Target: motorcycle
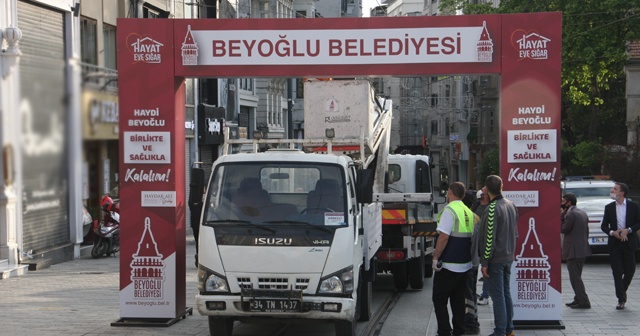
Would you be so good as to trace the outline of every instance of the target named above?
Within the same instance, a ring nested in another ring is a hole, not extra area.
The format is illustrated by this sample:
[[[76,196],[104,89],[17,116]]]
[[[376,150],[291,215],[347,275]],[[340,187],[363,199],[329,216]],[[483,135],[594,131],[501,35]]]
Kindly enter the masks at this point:
[[[103,220],[94,220],[93,224],[93,228],[95,235],[94,244],[91,252],[91,256],[96,259],[102,257],[103,255],[110,256],[119,251],[120,243],[119,239],[120,229],[120,225],[119,204],[114,202],[110,197],[106,196],[101,200],[101,207],[103,214]]]

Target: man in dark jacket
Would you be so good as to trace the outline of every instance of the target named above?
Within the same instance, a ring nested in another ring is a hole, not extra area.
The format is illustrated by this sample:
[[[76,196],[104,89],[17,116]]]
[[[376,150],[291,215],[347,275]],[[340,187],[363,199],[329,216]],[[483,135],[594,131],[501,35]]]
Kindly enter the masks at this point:
[[[574,292],[574,300],[566,305],[573,309],[590,309],[591,305],[581,277],[584,264],[587,256],[591,256],[591,250],[588,241],[589,230],[588,223],[588,216],[585,211],[576,207],[576,195],[569,193],[563,196],[561,201],[562,215],[562,222],[561,231],[564,236],[562,244],[562,257],[566,262],[570,283]]]
[[[478,298],[476,287],[477,287],[479,261],[478,246],[479,244],[480,226],[476,224],[472,235],[471,248],[472,268],[467,275],[465,297],[466,308],[465,319],[465,334],[480,334],[480,327],[477,310]],[[474,197],[477,198],[472,204],[471,209],[477,217],[478,221],[489,204],[489,200],[486,192],[486,188],[483,188],[475,193]],[[483,281],[483,295],[484,293],[484,283]]]
[[[636,265],[635,252],[639,244],[637,232],[640,228],[640,209],[637,203],[627,200],[626,197],[628,190],[628,186],[623,183],[616,183],[610,192],[611,197],[615,201],[605,206],[603,218],[601,225],[602,231],[608,235],[608,247],[610,251],[610,262],[614,279],[615,290],[618,301],[617,310],[624,310],[627,298],[626,293],[635,272]]]
[[[502,181],[500,177],[495,175],[489,175],[484,182],[490,198],[490,202],[481,219],[480,251],[481,271],[487,285],[490,296],[493,302],[494,324],[494,331],[491,335],[496,336],[511,335],[513,331],[513,303],[510,291],[511,268],[515,257],[516,241],[518,234],[517,230],[518,214],[516,206],[510,201],[502,196]]]

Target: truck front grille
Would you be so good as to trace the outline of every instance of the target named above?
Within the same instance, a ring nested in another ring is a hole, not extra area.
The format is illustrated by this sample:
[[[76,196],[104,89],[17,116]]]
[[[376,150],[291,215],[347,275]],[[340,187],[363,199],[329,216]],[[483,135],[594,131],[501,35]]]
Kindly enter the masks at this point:
[[[258,277],[257,280],[257,284],[256,289],[277,289],[286,290],[291,288],[298,290],[306,290],[308,287],[310,279],[306,278],[302,278],[290,279],[295,281],[294,283],[290,283],[288,278],[270,277]],[[253,289],[251,278],[247,277],[237,277],[238,286],[242,289]]]

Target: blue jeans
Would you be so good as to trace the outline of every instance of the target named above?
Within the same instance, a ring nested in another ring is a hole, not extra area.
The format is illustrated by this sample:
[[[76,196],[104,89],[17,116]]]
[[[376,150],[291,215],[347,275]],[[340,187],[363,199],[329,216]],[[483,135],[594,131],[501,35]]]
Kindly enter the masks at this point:
[[[488,270],[489,279],[485,278],[485,282],[490,296],[493,302],[494,324],[495,324],[494,333],[498,335],[504,335],[509,333],[514,330],[513,323],[513,304],[510,291],[510,281],[512,261],[504,263],[489,263]]]

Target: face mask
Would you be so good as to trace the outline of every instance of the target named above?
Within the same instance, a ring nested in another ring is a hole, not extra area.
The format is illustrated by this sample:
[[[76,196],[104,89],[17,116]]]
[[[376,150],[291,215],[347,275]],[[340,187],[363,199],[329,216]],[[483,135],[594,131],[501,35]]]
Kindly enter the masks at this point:
[[[610,197],[612,200],[616,200],[617,198],[617,194],[613,193],[610,193]]]
[[[569,207],[565,204],[561,204],[561,208],[563,209],[567,209]]]

